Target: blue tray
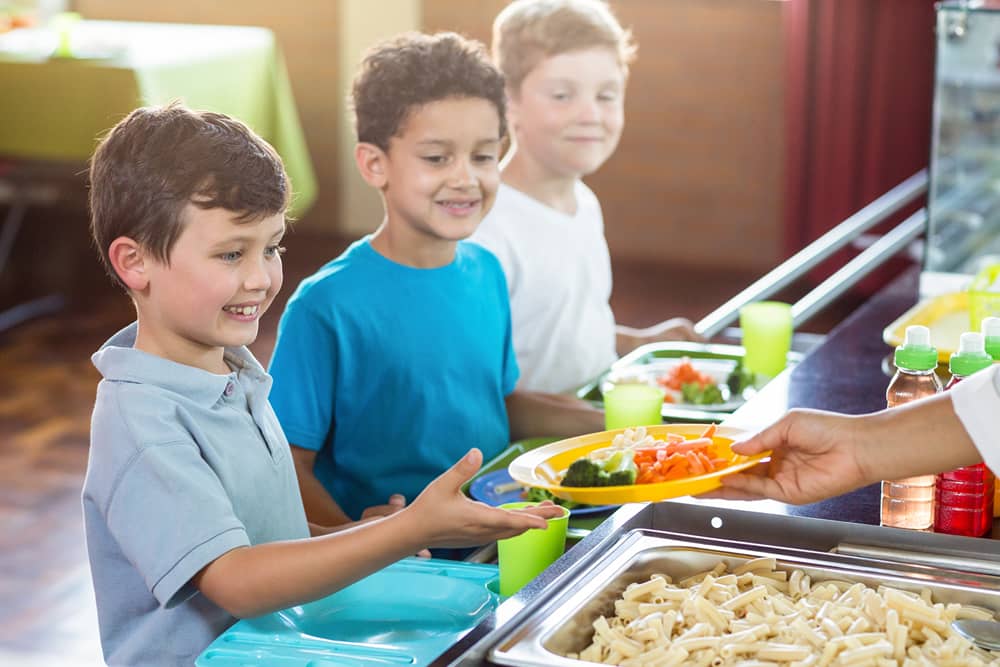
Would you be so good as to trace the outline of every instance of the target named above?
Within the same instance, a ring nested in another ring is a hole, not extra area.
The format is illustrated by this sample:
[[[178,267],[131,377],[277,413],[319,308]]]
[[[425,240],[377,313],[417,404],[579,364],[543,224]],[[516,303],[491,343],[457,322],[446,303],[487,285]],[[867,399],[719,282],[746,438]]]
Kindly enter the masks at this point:
[[[468,495],[475,500],[494,506],[524,500],[521,487],[507,491],[505,487],[514,481],[506,468],[490,472],[480,476],[473,480],[469,486]],[[570,516],[582,516],[592,514],[608,513],[621,505],[578,505],[570,510]]]
[[[239,621],[218,637],[196,660],[195,667],[244,667],[253,665],[281,667],[336,667],[378,665],[426,665],[457,641],[497,606],[499,599],[494,592],[498,569],[493,565],[431,559],[407,558],[323,599],[256,618]]]

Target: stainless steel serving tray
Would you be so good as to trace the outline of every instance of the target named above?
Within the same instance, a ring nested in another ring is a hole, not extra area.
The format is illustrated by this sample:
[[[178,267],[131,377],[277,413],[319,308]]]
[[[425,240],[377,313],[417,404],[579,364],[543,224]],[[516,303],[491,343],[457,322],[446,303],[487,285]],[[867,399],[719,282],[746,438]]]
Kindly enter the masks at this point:
[[[914,592],[929,588],[936,602],[958,603],[1000,610],[1000,578],[981,573],[971,573],[902,563],[892,564],[841,554],[696,537],[646,529],[637,529],[628,532],[601,558],[560,587],[560,591],[535,608],[498,640],[489,654],[490,660],[503,665],[573,667],[591,663],[562,657],[567,653],[580,651],[591,642],[593,634],[592,623],[599,615],[614,615],[614,602],[629,584],[646,580],[655,572],[669,574],[675,581],[710,569],[722,560],[731,568],[751,559],[766,556],[776,557],[779,569],[801,569],[815,582],[833,579],[861,582],[873,587],[883,584]]]
[[[579,389],[575,394],[580,398],[598,405],[603,403],[602,385],[610,375],[631,369],[638,372],[645,367],[669,360],[679,360],[685,357],[695,360],[707,360],[736,363],[742,359],[745,353],[744,348],[738,345],[676,341],[653,343],[641,346],[618,360],[605,372]],[[700,423],[719,422],[731,414],[743,402],[733,402],[729,410],[705,409],[695,405],[680,403],[665,403],[662,412],[663,418],[669,422],[696,422]],[[793,338],[793,346],[788,355],[788,365],[793,366],[803,359],[805,352],[815,346],[820,337],[797,334]]]

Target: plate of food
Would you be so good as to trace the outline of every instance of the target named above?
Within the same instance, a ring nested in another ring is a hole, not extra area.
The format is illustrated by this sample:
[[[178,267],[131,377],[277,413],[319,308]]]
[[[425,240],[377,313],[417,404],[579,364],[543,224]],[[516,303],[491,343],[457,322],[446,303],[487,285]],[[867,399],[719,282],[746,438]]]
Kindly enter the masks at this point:
[[[722,477],[751,467],[769,456],[770,451],[749,457],[732,452],[731,443],[748,435],[747,431],[730,427],[700,424],[667,424],[594,433],[558,441],[522,454],[509,465],[508,470],[512,479],[526,486],[543,488],[559,498],[593,505],[653,501],[703,493],[720,487]]]
[[[601,394],[611,390],[616,384],[641,382],[659,387],[665,392],[664,401],[667,411],[671,407],[685,407],[708,411],[731,412],[744,403],[743,391],[753,384],[752,378],[747,378],[738,362],[732,359],[694,358],[683,357],[675,359],[666,359],[612,369],[601,381]]]
[[[475,500],[494,506],[512,502],[549,500],[569,508],[571,516],[580,516],[605,512],[616,509],[619,505],[586,505],[556,497],[546,490],[536,487],[528,487],[513,479],[507,469],[500,469],[477,477],[470,485],[468,491],[469,496]]]

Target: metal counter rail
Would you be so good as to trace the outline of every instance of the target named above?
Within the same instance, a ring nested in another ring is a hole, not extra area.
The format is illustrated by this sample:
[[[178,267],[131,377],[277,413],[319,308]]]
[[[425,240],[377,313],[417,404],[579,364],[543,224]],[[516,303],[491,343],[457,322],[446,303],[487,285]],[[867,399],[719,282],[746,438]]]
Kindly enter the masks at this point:
[[[737,319],[740,308],[749,303],[767,298],[794,281],[862,234],[926,193],[928,186],[927,170],[923,169],[890,190],[836,226],[717,308],[695,324],[695,330],[707,339],[712,338]],[[800,300],[793,308],[793,324],[797,327],[919,235],[926,225],[926,213],[922,212],[909,218]],[[831,282],[836,275],[838,283]]]
[[[890,258],[899,252],[922,234],[926,228],[928,218],[926,209],[922,208],[883,236],[882,236],[792,306],[793,328],[797,327]]]

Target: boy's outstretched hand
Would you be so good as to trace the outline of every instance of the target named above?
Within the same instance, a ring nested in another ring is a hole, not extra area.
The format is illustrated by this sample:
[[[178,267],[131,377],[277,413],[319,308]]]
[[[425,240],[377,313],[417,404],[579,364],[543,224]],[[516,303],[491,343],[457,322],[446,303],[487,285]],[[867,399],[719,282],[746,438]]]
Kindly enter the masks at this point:
[[[432,482],[404,512],[411,515],[410,519],[421,531],[425,531],[427,547],[462,547],[475,546],[517,535],[531,528],[545,529],[547,524],[546,518],[562,516],[562,509],[548,502],[521,510],[506,510],[489,506],[466,497],[460,488],[478,471],[482,461],[482,453],[477,449],[472,449],[462,459]]]
[[[686,318],[678,317],[674,317],[648,328],[646,331],[648,342],[671,341],[679,340],[684,341],[703,341],[704,337],[697,333],[692,322]]]
[[[771,449],[770,462],[766,461],[746,472],[722,477],[723,488],[704,496],[741,500],[768,498],[794,504],[805,504],[847,492],[876,480],[870,478],[855,428],[856,418],[811,410],[793,410],[773,425],[747,440],[733,445],[733,451],[748,456]]]
[[[625,355],[641,345],[664,341],[692,341],[701,342],[706,339],[696,331],[692,322],[686,318],[675,317],[645,328],[634,328],[620,324],[616,325],[616,347],[619,355]]]

